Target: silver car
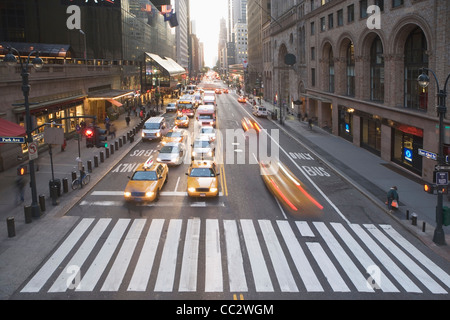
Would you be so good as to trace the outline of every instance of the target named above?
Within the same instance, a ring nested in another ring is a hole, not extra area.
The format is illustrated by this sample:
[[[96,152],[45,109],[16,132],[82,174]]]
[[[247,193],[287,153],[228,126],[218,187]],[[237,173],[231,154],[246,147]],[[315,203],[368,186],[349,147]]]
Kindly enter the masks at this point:
[[[208,137],[202,136],[204,137],[200,137],[196,138],[192,146],[192,160],[197,159],[213,160],[215,155],[215,147],[214,142],[210,141]]]
[[[171,142],[164,145],[159,152],[157,156],[157,162],[162,163],[164,163],[170,166],[175,166],[179,165],[183,162],[186,151],[185,145],[183,143]]]
[[[176,112],[177,108],[175,103],[169,103],[166,107],[166,112]]]

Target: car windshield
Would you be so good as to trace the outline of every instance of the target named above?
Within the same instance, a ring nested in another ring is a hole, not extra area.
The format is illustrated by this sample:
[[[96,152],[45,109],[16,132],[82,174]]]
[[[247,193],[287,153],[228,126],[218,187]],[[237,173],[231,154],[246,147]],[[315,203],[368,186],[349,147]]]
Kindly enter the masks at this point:
[[[181,137],[182,135],[182,133],[180,132],[170,132],[165,136],[170,137]]]
[[[158,123],[146,123],[145,125],[145,129],[150,130],[155,130],[160,128],[160,124]]]
[[[190,177],[215,177],[215,173],[214,173],[213,169],[209,168],[194,168],[191,170]]]
[[[185,116],[181,116],[183,117],[177,117],[177,120],[187,120],[187,117]]]
[[[194,142],[194,148],[209,148],[210,146],[210,145],[209,141],[202,140],[198,140]]]
[[[206,134],[214,133],[214,129],[212,128],[202,128],[201,131],[201,133]]]
[[[175,146],[165,146],[161,148],[160,153],[167,153],[165,154],[174,153],[178,153],[179,151],[177,147]]]
[[[131,179],[133,181],[155,181],[157,180],[157,176],[155,171],[139,171],[135,172]]]
[[[193,109],[193,105],[191,104],[181,104],[178,106],[182,109],[189,109],[187,110]]]
[[[205,115],[199,115],[199,119],[201,120],[206,119],[213,119],[213,116],[211,115],[207,115],[203,114]]]

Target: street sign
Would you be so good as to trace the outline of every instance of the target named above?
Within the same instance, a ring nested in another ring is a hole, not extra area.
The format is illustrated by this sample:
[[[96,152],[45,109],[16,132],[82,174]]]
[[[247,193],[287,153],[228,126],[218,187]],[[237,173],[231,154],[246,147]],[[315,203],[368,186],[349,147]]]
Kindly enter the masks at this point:
[[[447,186],[448,184],[449,177],[449,173],[447,172],[436,172],[436,184],[439,186]]]
[[[11,143],[24,144],[26,138],[24,137],[0,137],[0,143]]]
[[[29,160],[34,160],[38,158],[38,147],[36,142],[30,142],[28,146]]]
[[[450,165],[436,165],[435,168],[436,171],[450,171]]]
[[[436,153],[432,153],[432,152],[421,149],[418,149],[418,153],[419,155],[427,158],[430,159],[437,161],[437,155]]]

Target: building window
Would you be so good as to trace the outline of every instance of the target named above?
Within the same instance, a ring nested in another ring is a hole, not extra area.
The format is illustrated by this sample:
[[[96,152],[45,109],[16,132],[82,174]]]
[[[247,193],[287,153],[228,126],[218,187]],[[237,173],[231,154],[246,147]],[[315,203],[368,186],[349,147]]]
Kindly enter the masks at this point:
[[[310,0],[310,3],[311,11],[315,10],[314,9],[314,0]]]
[[[352,42],[348,45],[346,57],[347,63],[346,69],[347,69],[346,75],[347,73],[347,95],[351,97],[355,97],[355,63],[354,50],[354,46]]]
[[[420,74],[420,68],[424,67],[428,68],[428,55],[426,54],[427,44],[425,36],[422,30],[418,27],[411,32],[406,41],[404,54],[405,58],[404,63],[405,84],[404,93],[404,105],[408,108],[426,111],[428,106],[428,88],[423,88],[418,85],[417,79]]]
[[[360,13],[360,18],[366,18],[368,16],[367,11],[367,9],[368,5],[367,0],[361,0],[359,1]]]
[[[311,60],[315,60],[315,47],[311,47]]]
[[[370,66],[370,99],[373,101],[384,102],[384,65],[383,48],[382,44],[381,39],[377,36],[373,42],[371,47]]]
[[[344,23],[342,22],[344,21],[343,18],[344,20],[343,15],[343,9],[339,10],[337,12],[337,20],[338,26],[343,26]]]
[[[404,4],[404,0],[392,0],[392,8],[394,8],[400,6]]]
[[[371,117],[361,117],[361,147],[362,147],[378,155],[382,154],[381,153],[381,122],[378,116],[373,116]]]
[[[354,5],[352,4],[351,6],[350,4],[347,8],[348,19],[348,23],[353,22],[354,20]]]
[[[315,23],[313,22],[311,22],[310,27],[311,31],[310,29],[310,34],[313,35],[315,34]]]
[[[329,62],[328,70],[329,76],[329,88],[328,88],[330,93],[334,93],[335,89],[335,85],[334,82],[335,78],[334,77],[335,73],[334,64],[334,59],[333,52],[330,48],[329,54],[329,58],[328,56]]]
[[[311,68],[311,84],[314,88],[316,84],[316,77],[315,68]]]
[[[333,16],[333,14],[329,14],[328,17],[328,29],[333,29],[334,25]]]
[[[325,31],[326,30],[326,26],[325,17],[321,17],[323,18],[320,18],[320,26],[321,32]]]
[[[384,0],[375,0],[374,4],[378,6],[379,7],[381,12],[385,11],[384,10]]]

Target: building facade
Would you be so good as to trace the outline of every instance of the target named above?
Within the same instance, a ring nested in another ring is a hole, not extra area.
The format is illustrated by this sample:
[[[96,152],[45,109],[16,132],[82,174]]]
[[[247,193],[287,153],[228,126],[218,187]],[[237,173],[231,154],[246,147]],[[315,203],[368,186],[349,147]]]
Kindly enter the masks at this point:
[[[296,116],[312,118],[317,125],[379,156],[384,160],[428,181],[432,180],[436,161],[422,157],[420,149],[438,153],[439,122],[435,107],[437,103],[437,88],[433,76],[429,88],[423,89],[416,82],[423,66],[435,70],[441,88],[450,70],[450,21],[450,2],[442,0],[334,0],[282,1],[271,0],[270,39],[263,34],[265,68],[264,73],[264,85],[272,88],[271,96],[265,89],[266,97]],[[445,120],[445,151],[450,148],[450,135],[449,122]],[[284,57],[289,53],[295,55],[297,61],[292,67],[285,64]],[[272,55],[272,69],[266,65]],[[292,104],[300,99],[302,105]]]

